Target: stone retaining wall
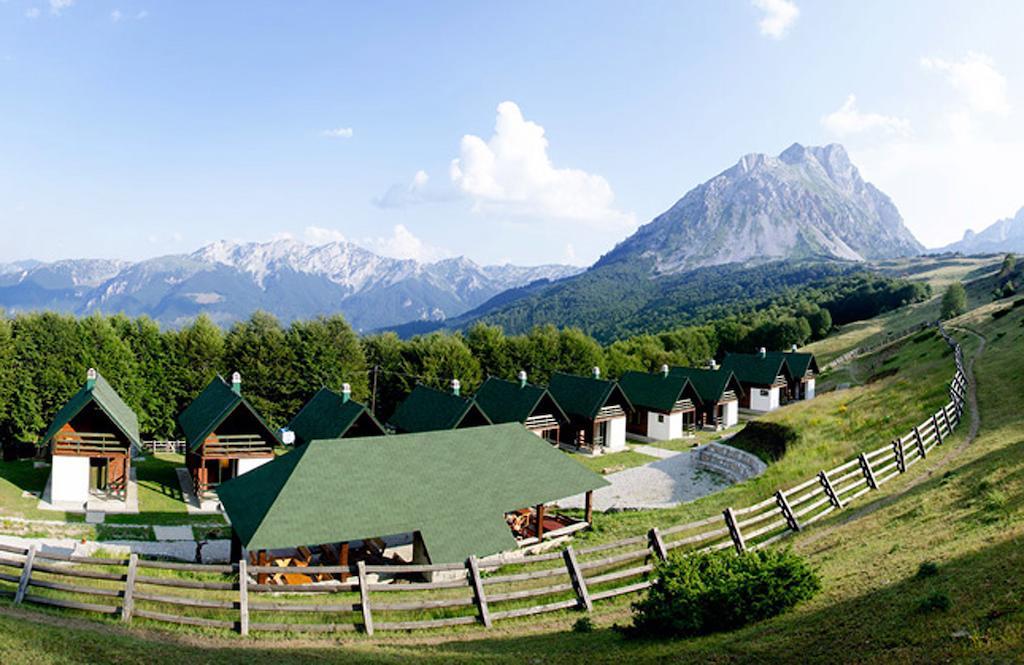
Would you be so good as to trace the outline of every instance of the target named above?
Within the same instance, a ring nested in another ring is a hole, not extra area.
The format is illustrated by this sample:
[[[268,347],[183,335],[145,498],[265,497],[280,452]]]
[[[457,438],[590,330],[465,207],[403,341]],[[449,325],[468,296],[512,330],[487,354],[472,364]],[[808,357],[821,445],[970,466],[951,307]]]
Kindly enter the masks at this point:
[[[724,476],[733,483],[740,482],[749,478],[759,476],[767,469],[767,465],[755,455],[730,446],[712,442],[699,447],[694,454],[697,468],[714,472]]]

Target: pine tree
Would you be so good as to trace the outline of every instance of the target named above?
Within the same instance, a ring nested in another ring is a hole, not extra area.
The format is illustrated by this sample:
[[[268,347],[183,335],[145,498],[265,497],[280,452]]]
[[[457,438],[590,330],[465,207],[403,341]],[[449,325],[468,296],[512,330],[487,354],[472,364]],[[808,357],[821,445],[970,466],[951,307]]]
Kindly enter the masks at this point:
[[[296,395],[297,378],[294,373],[295,361],[284,330],[277,318],[267,312],[257,311],[246,321],[234,324],[225,338],[222,368],[225,375],[239,371],[243,380],[243,392],[249,401],[272,427],[280,427],[286,424],[302,405]]]
[[[221,370],[224,352],[224,332],[205,315],[200,315],[189,325],[176,332],[169,333],[168,346],[173,360],[170,366],[169,382],[174,388],[174,413],[179,414],[206,386]]]

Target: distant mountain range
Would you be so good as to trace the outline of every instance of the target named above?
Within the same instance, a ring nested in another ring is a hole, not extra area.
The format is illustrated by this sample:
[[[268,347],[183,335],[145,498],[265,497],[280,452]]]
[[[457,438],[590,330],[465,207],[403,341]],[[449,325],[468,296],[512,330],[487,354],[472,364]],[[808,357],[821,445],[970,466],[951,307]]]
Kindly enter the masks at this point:
[[[416,334],[439,328],[463,328],[478,320],[501,325],[509,332],[521,332],[535,325],[573,323],[602,338],[610,339],[619,333],[668,327],[712,306],[758,297],[767,298],[772,290],[792,288],[858,269],[867,260],[918,255],[926,251],[906,227],[891,199],[861,177],[842,146],[806,147],[795,143],[776,157],[760,154],[746,155],[735,165],[689,191],[681,200],[616,246],[585,272],[552,284],[535,284],[502,294],[459,317],[442,322],[416,322],[397,328],[400,335]]]
[[[419,320],[439,320],[458,315],[507,290],[539,281],[557,280],[578,273],[580,268],[558,265],[523,267],[510,265],[480,266],[462,257],[427,263],[383,257],[346,241],[310,246],[291,239],[262,243],[217,242],[186,255],[171,255],[134,263],[110,260],[65,260],[52,263],[29,261],[0,265],[0,307],[10,312],[45,309],[81,314],[97,311],[149,316],[166,325],[177,326],[204,312],[223,325],[249,316],[255,309],[264,309],[287,321],[340,311],[358,330],[369,330]]]
[[[997,253],[1010,252],[1024,252],[1024,208],[1021,208],[1014,217],[1002,219],[997,221],[980,232],[967,230],[960,241],[932,250],[933,253],[952,252],[959,252],[965,254]]]

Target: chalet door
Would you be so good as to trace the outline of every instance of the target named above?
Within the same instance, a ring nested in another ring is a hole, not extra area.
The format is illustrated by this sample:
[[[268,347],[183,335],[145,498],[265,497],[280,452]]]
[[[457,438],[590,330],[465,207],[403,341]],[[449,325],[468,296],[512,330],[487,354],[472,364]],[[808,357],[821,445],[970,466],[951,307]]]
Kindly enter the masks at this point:
[[[600,421],[596,426],[594,445],[594,448],[604,446],[607,440],[608,430],[608,421]]]
[[[109,466],[107,458],[90,458],[90,491],[97,493],[104,493],[108,490],[109,474]]]

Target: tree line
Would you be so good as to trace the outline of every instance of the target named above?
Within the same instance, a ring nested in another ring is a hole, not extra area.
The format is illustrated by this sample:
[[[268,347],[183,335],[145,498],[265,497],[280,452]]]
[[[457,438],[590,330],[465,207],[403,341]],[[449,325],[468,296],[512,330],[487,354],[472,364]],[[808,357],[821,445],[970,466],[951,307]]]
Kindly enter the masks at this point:
[[[163,439],[177,436],[176,417],[216,375],[240,371],[245,395],[273,428],[283,426],[320,387],[340,390],[343,383],[351,384],[353,397],[371,406],[384,421],[417,382],[444,389],[456,377],[469,395],[490,375],[513,379],[519,370],[526,370],[530,381],[544,386],[553,372],[588,374],[593,366],[601,367],[604,376],[615,378],[627,370],[656,371],[662,364],[700,366],[728,351],[751,351],[760,346],[778,350],[826,336],[836,320],[849,321],[851,313],[805,300],[787,303],[785,310],[770,309],[655,333],[636,335],[603,345],[580,329],[540,325],[523,334],[507,335],[498,325],[477,323],[463,333],[434,333],[403,340],[393,333],[358,336],[340,314],[286,324],[261,311],[225,330],[203,315],[180,329],[163,329],[148,317],[90,315],[81,318],[50,312],[23,313],[12,317],[0,315],[0,441],[36,442],[59,408],[82,386],[87,368],[96,367],[139,416],[142,436]],[[870,308],[863,293],[846,307],[865,317],[891,307],[892,290],[878,289]]]

